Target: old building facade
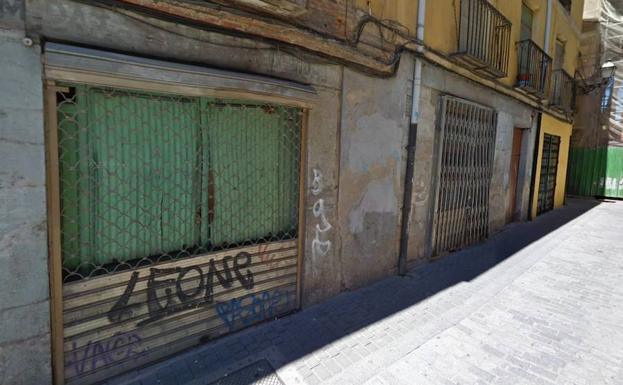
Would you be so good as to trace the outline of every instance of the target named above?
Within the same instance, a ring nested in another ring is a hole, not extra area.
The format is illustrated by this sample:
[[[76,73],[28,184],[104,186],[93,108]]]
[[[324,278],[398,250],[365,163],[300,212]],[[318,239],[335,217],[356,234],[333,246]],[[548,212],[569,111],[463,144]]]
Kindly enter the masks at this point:
[[[0,4],[1,73],[0,122],[1,195],[0,254],[2,258],[0,308],[4,327],[0,332],[0,383],[93,384],[236,330],[311,305],[485,239],[511,221],[524,220],[563,204],[572,107],[569,95],[578,51],[582,1],[536,0],[522,1],[482,0],[405,1],[325,0],[206,1],[202,2],[138,0],[13,0]]]

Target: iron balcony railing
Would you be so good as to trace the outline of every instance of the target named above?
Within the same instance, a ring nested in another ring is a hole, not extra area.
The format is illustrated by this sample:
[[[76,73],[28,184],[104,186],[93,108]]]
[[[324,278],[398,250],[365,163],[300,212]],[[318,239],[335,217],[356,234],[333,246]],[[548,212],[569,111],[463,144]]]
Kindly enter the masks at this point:
[[[517,87],[535,95],[539,97],[544,97],[547,93],[551,72],[551,66],[552,60],[536,43],[531,40],[524,40],[517,43],[518,53],[518,64]]]
[[[457,51],[453,56],[467,66],[482,74],[497,78],[507,76],[510,47],[511,22],[486,0],[460,0],[459,9],[459,34]]]
[[[553,71],[552,75],[551,94],[550,106],[557,108],[566,113],[570,113],[573,111],[574,93],[574,79],[562,69],[558,69]]]

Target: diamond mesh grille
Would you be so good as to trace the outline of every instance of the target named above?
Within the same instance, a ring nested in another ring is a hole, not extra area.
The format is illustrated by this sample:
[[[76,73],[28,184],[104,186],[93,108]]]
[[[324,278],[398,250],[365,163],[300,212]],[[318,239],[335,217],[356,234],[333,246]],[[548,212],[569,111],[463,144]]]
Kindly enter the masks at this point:
[[[300,152],[302,109],[277,105],[236,100],[225,100],[141,92],[84,85],[65,84],[57,96],[61,198],[61,236],[64,282],[132,268],[166,260],[188,257],[212,251],[293,238],[297,237]]]

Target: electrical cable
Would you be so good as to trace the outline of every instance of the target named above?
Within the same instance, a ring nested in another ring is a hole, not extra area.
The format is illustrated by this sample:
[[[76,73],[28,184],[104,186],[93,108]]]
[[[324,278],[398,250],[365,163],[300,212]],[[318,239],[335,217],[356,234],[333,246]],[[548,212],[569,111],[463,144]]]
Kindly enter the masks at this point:
[[[215,45],[232,48],[263,50],[282,50],[300,59],[298,52],[305,52],[304,48],[273,40],[252,35],[256,39],[276,47],[258,47],[221,43],[188,35],[149,21],[133,14],[141,14],[163,21],[177,24],[186,27],[194,27],[202,30],[216,32],[248,39],[249,35],[219,28],[211,28],[205,24],[189,22],[185,19],[152,11],[138,7],[132,7],[125,4],[120,4],[114,0],[72,0],[74,1],[106,9],[123,15],[136,21],[178,36]],[[393,20],[380,20],[368,14],[360,18],[351,38],[342,39],[315,31],[309,31],[315,35],[344,43],[354,48],[360,43],[363,32],[368,24],[373,24],[378,27],[383,49],[384,43],[396,45],[388,61],[362,53],[384,65],[393,67],[389,74],[381,74],[362,65],[334,58],[327,55],[325,61],[317,61],[317,63],[336,62],[352,69],[378,77],[390,77],[394,75],[402,54],[410,43],[422,44],[409,34],[409,28]],[[209,5],[209,1],[199,1],[185,0],[194,4]],[[397,37],[402,38],[405,42],[396,46]],[[389,31],[393,35],[385,36],[384,29]],[[218,5],[219,9],[228,7]],[[309,54],[305,59],[309,61]],[[319,55],[314,52],[314,56]]]

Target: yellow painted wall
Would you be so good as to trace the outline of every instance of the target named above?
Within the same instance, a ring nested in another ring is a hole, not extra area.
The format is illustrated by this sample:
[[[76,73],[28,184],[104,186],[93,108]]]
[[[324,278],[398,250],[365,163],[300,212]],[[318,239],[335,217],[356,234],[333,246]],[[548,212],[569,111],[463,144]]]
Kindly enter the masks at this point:
[[[370,12],[375,17],[379,19],[386,19],[396,21],[408,28],[410,33],[415,37],[417,22],[417,16],[418,0],[356,0],[356,6],[360,9],[366,12]]]
[[[552,26],[552,33],[550,37],[550,51],[549,55],[553,58],[555,57],[556,39],[565,42],[565,55],[563,68],[569,75],[573,76],[577,65],[580,46],[582,11],[583,3],[575,1],[572,4],[572,8],[570,13],[565,10],[561,7],[554,7]]]
[[[434,50],[450,55],[457,50],[459,9],[461,0],[428,0],[426,12],[425,43]],[[570,14],[558,4],[558,0],[554,0],[554,7],[552,11],[552,32],[549,37],[550,43],[550,50],[549,54],[553,59],[556,39],[566,42],[564,68],[571,76],[575,72],[580,43],[580,37],[584,0],[573,0]],[[418,0],[356,0],[356,6],[380,19],[387,19],[396,21],[408,28],[411,34],[415,35],[417,20]],[[512,24],[508,76],[500,81],[509,86],[514,86],[517,73],[517,52],[515,43],[519,41],[521,17],[522,0],[493,0],[489,0]],[[547,0],[523,0],[526,5],[534,11],[533,39],[542,49],[545,44],[545,28],[547,5]]]
[[[545,133],[560,136],[561,140],[559,152],[558,165],[554,201],[554,208],[560,208],[564,203],[569,147],[572,128],[572,124],[557,119],[549,115],[544,113],[541,120],[541,128],[539,140],[538,155],[536,168],[537,172],[535,176],[535,186],[534,195],[531,208],[532,218],[536,217],[538,200],[540,177],[540,173],[542,157],[542,148]]]
[[[450,55],[457,50],[458,32],[458,24],[460,0],[428,0],[427,5],[427,11],[425,35],[425,43],[434,50]],[[565,60],[564,69],[572,75],[575,70],[579,48],[580,36],[577,32],[581,31],[583,0],[576,0],[572,2],[572,9],[570,15],[554,0],[552,14],[552,32],[549,37],[550,41],[550,50],[549,54],[553,59],[556,38],[566,41]],[[505,85],[514,86],[517,74],[517,55],[516,42],[519,41],[520,32],[522,0],[490,0],[491,4],[495,6],[512,24],[511,33],[511,43],[509,59],[508,76],[500,81]],[[542,49],[545,45],[545,29],[547,6],[547,0],[524,0],[523,2],[534,11],[534,21],[532,35],[533,39]]]

